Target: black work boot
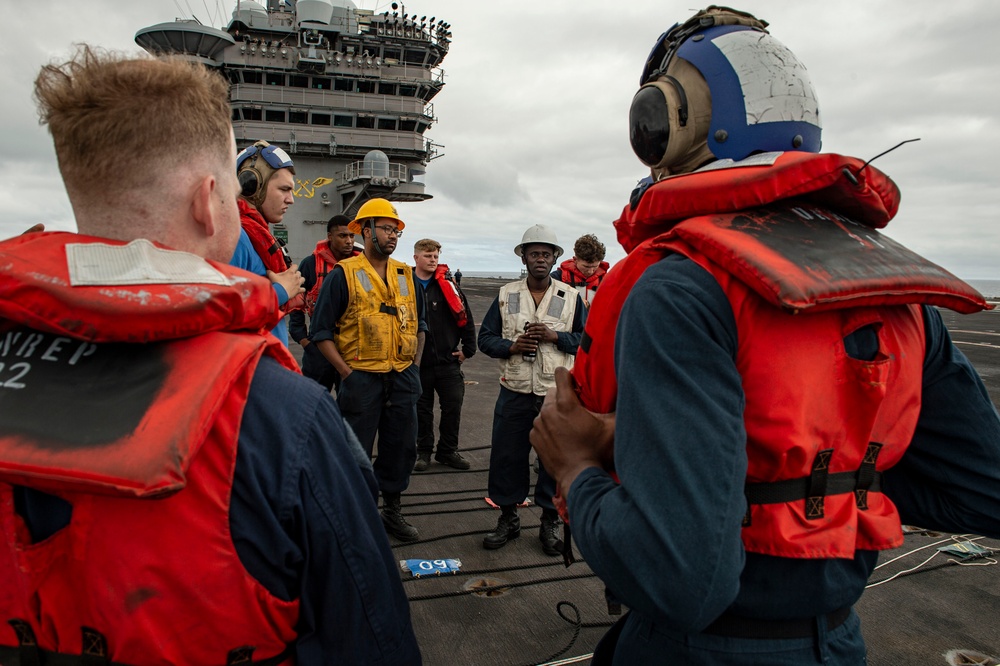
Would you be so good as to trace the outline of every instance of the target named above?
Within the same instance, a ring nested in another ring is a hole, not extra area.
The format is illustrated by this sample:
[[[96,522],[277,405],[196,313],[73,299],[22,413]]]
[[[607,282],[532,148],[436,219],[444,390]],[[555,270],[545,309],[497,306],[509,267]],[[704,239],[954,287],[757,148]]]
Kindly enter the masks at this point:
[[[401,512],[401,502],[399,493],[383,493],[383,508],[381,512],[381,516],[384,527],[389,534],[402,541],[415,541],[419,539],[419,531],[405,520]]]
[[[417,472],[421,472],[426,470],[430,463],[431,452],[418,452],[417,460],[414,465],[413,471]]]
[[[519,537],[520,533],[520,520],[514,506],[506,506],[501,507],[502,513],[498,521],[496,528],[485,536],[483,543],[484,549],[498,549],[505,545],[508,541]]]
[[[457,452],[443,453],[438,452],[435,456],[435,460],[440,463],[459,470],[469,470],[472,465]]]
[[[558,536],[559,529],[561,522],[556,511],[549,509],[545,509],[542,514],[539,532],[539,539],[541,543],[543,552],[547,555],[554,556],[562,554],[563,546],[563,542]]]

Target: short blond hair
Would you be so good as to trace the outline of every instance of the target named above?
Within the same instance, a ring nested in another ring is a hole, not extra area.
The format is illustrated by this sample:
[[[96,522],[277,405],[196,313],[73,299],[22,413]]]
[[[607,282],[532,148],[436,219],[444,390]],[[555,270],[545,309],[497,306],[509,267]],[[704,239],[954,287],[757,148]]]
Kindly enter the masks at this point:
[[[436,251],[440,252],[441,248],[441,244],[435,240],[426,238],[417,241],[414,245],[414,253]]]
[[[233,150],[231,140],[231,113],[228,102],[228,83],[217,73],[195,63],[181,59],[125,56],[81,45],[68,63],[45,65],[36,79],[34,92],[41,124],[49,125],[61,173],[71,200],[93,201],[98,197],[108,199],[153,183],[161,169],[171,170],[199,155],[215,158],[225,165]]]

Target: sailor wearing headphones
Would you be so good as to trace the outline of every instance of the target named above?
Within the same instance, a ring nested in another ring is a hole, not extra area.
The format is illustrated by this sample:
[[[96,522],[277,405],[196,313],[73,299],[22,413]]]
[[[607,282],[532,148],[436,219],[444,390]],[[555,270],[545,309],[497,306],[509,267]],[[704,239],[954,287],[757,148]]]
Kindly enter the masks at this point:
[[[230,264],[269,278],[272,282],[282,310],[282,318],[271,331],[287,346],[288,334],[284,314],[304,305],[302,284],[304,280],[283,246],[272,236],[269,225],[280,223],[288,209],[294,203],[293,190],[294,165],[290,157],[284,150],[265,141],[258,141],[237,155],[237,170],[242,193],[238,200],[242,229],[237,247]]]

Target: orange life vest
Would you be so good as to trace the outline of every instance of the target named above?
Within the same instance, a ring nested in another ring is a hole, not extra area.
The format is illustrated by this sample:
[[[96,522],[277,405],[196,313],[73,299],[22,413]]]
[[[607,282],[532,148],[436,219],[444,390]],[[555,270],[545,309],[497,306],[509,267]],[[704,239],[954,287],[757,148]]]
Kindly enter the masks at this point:
[[[593,295],[604,278],[610,266],[608,262],[601,261],[596,271],[589,276],[584,276],[577,266],[574,257],[561,262],[559,266],[559,280],[577,289],[586,305],[589,306],[593,299]]]
[[[433,277],[441,289],[447,304],[455,319],[456,323],[459,328],[465,327],[468,322],[468,316],[458,288],[447,276],[449,270],[447,265],[443,264],[439,264],[436,269]]]
[[[267,270],[277,273],[282,273],[291,267],[292,261],[284,245],[278,242],[271,233],[268,224],[256,207],[240,196],[237,200],[242,228],[247,234],[255,251]],[[284,313],[302,309],[306,306],[305,296],[300,294],[291,297],[281,308]]]
[[[315,282],[305,296],[305,309],[308,315],[312,317],[318,296],[324,280],[339,262],[329,247],[329,241],[323,240],[318,242],[313,253],[314,260]],[[357,256],[361,252],[354,250],[351,256]]]
[[[666,179],[653,187],[615,223],[630,254],[610,271],[595,299],[573,371],[583,404],[594,412],[613,413],[618,392],[613,359],[615,330],[628,293],[647,267],[673,251],[691,258],[713,275],[728,297],[736,320],[739,344],[735,362],[743,378],[748,459],[747,485],[748,511],[742,537],[748,551],[788,557],[816,558],[853,557],[856,548],[881,549],[897,546],[902,538],[895,506],[880,492],[880,471],[896,464],[909,444],[919,411],[924,335],[918,303],[930,303],[969,313],[987,307],[979,293],[947,272],[873,230],[890,219],[898,206],[898,191],[886,176],[847,157],[798,153],[782,155],[773,165],[724,169]],[[866,324],[878,329],[880,355],[870,362],[847,358],[841,340]],[[861,211],[860,220],[848,217],[840,209]],[[838,213],[821,204],[840,199]],[[711,214],[712,201],[725,213]],[[847,196],[856,188],[860,199]]]
[[[257,363],[265,353],[293,371],[297,366],[285,347],[265,331],[273,325],[277,301],[270,283],[223,264],[203,262],[227,283],[113,284],[70,286],[67,245],[123,248],[123,242],[59,233],[24,236],[0,243],[0,360],[8,370],[17,364],[18,380],[0,395],[4,426],[0,435],[0,637],[0,648],[19,651],[24,660],[36,651],[104,657],[115,663],[172,664],[236,664],[240,658],[289,662],[283,655],[295,639],[299,602],[276,599],[243,568],[229,532],[229,507],[242,413]],[[26,525],[13,506],[14,484],[56,495],[73,505],[70,523],[42,542],[32,543]]]

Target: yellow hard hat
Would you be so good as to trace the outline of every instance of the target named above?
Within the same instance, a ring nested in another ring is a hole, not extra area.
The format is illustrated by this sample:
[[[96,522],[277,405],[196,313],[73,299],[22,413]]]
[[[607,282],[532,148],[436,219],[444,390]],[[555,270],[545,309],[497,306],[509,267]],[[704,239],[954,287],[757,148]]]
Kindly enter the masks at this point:
[[[360,208],[354,220],[349,223],[348,230],[355,234],[360,234],[362,227],[362,221],[371,218],[388,218],[396,220],[401,231],[405,228],[405,224],[400,218],[393,204],[384,198],[372,198],[363,204]]]

